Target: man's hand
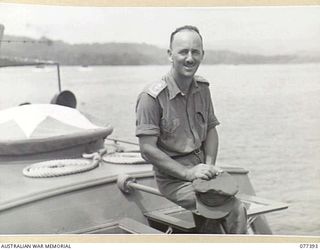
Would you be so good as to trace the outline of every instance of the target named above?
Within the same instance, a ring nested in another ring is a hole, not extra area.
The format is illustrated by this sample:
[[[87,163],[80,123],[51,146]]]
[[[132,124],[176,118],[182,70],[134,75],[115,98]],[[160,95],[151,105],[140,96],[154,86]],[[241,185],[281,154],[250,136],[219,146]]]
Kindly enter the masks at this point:
[[[203,164],[202,163],[197,165],[192,168],[187,170],[187,174],[186,176],[187,180],[192,181],[195,179],[200,178],[205,180],[209,180],[213,178],[223,172],[223,170],[213,165]]]

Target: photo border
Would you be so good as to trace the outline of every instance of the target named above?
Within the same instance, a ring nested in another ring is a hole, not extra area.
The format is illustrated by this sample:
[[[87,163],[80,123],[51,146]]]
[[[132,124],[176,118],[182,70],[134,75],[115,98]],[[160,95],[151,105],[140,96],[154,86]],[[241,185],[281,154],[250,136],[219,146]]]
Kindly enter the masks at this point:
[[[320,243],[320,236],[261,236],[233,236],[191,235],[29,235],[0,235],[0,243],[64,243]],[[251,0],[196,0],[165,0],[136,0],[132,1],[128,0],[42,0],[8,0],[1,3],[16,4],[24,4],[72,6],[99,7],[240,7],[259,6],[263,7],[268,6],[320,6],[320,0],[284,0],[280,1],[272,0],[263,0],[259,1]]]

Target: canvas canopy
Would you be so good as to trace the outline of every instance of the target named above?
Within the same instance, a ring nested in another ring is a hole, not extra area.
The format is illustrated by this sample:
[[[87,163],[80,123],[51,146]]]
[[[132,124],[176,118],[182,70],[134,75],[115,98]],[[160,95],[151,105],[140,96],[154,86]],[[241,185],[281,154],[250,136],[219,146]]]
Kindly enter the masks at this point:
[[[93,142],[108,136],[113,130],[111,126],[99,127],[92,123],[82,114],[78,110],[63,106],[51,104],[30,104],[11,108],[0,111],[0,155],[19,155],[53,151],[78,145]]]

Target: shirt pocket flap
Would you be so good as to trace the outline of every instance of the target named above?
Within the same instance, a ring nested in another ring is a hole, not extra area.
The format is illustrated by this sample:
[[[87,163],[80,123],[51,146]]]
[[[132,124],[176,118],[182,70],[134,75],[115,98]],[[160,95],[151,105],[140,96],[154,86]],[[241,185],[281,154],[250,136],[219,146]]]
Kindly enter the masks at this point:
[[[180,119],[176,118],[175,119],[169,120],[164,120],[166,119],[161,120],[161,125],[163,126],[161,126],[163,130],[164,131],[168,133],[172,133],[176,131],[176,130],[180,125]]]

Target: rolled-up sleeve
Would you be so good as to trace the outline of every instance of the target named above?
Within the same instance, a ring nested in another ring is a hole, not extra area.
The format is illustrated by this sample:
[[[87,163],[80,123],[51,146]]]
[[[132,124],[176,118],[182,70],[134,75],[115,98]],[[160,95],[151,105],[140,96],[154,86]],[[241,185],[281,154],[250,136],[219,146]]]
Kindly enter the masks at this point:
[[[160,106],[155,98],[151,97],[151,96],[144,92],[139,95],[136,106],[136,136],[139,137],[145,135],[150,135],[159,136],[160,134],[160,129],[159,125],[160,117]]]

